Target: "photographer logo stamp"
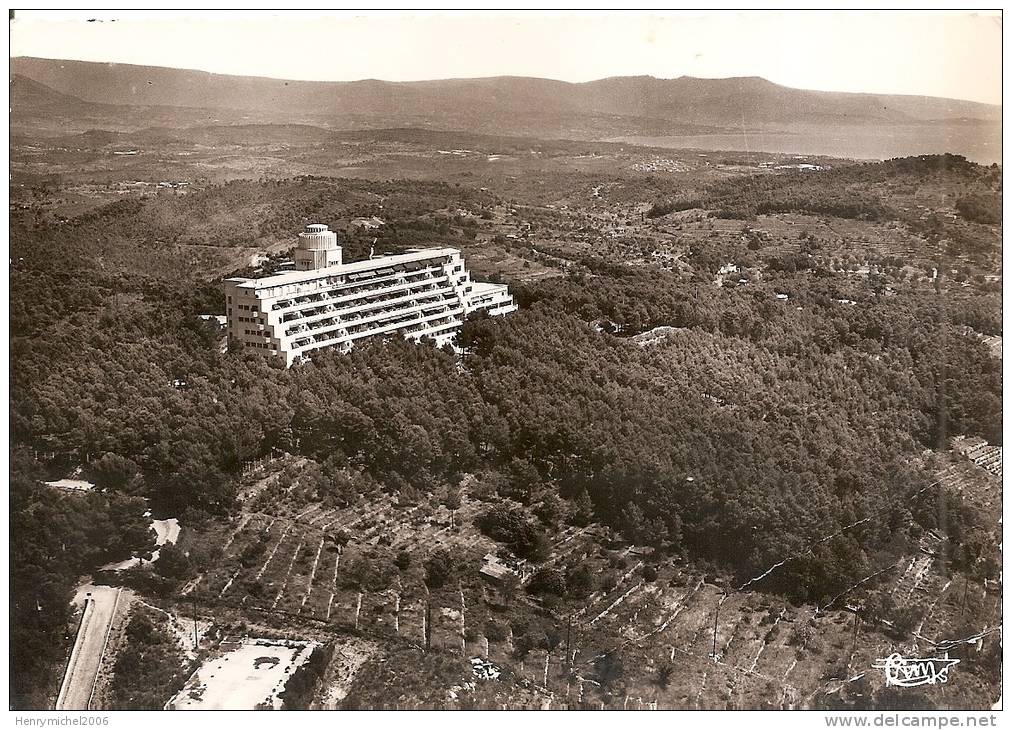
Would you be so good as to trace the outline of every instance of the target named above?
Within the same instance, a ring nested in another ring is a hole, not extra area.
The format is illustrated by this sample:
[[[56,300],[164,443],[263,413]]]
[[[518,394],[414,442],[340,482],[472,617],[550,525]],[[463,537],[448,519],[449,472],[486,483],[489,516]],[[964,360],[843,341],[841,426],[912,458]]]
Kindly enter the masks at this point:
[[[887,686],[911,687],[929,684],[947,683],[949,676],[949,672],[952,667],[959,663],[960,659],[950,659],[947,652],[943,657],[923,658],[907,658],[895,652],[887,658],[874,662],[873,668],[884,670]]]

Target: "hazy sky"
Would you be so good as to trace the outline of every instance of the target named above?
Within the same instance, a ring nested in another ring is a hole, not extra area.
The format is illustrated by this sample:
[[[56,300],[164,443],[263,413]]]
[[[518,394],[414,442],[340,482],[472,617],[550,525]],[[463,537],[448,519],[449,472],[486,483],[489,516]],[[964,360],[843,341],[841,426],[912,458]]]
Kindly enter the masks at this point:
[[[310,80],[354,80],[373,77],[392,81],[504,75],[534,76],[579,82],[618,75],[729,77],[758,75],[787,86],[820,90],[920,94],[1001,103],[1001,16],[941,13],[709,12],[683,15],[591,13],[570,15],[515,11],[504,14],[383,15],[322,17],[320,12],[224,17],[219,13],[182,19],[178,12],[152,19],[125,11],[89,12],[101,22],[81,21],[82,14],[19,11],[11,26],[11,55],[117,62],[198,69],[212,72]]]

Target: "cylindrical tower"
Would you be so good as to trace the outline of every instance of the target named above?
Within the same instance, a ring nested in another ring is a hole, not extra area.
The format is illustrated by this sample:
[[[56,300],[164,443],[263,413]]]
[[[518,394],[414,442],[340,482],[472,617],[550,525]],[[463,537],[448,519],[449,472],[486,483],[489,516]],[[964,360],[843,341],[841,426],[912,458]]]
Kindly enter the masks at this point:
[[[298,247],[295,252],[295,268],[302,271],[315,270],[327,267],[342,265],[342,249],[338,244],[337,234],[329,230],[327,225],[321,224],[311,224],[306,226],[306,230],[300,233]]]

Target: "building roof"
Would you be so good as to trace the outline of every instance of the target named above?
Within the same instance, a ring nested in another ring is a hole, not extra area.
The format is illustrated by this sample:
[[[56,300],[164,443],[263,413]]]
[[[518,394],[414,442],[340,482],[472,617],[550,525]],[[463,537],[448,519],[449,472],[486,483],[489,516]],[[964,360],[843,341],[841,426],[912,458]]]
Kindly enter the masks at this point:
[[[500,563],[487,563],[481,567],[479,573],[496,580],[502,580],[509,575],[515,573],[510,568]]]
[[[496,284],[481,282],[473,282],[471,283],[472,287],[472,296],[478,296],[508,290],[508,285],[504,284]]]
[[[448,256],[461,253],[457,248],[432,248],[418,249],[408,253],[389,256],[383,256],[370,259],[307,271],[292,271],[256,279],[238,278],[227,279],[226,281],[236,283],[241,288],[261,289],[306,282],[329,276],[368,272],[376,269],[389,267],[396,264],[412,262],[442,256]]]
[[[488,552],[483,558],[483,562],[482,567],[478,570],[480,574],[497,581],[503,581],[508,575],[517,575],[517,570],[507,564],[499,557]]]

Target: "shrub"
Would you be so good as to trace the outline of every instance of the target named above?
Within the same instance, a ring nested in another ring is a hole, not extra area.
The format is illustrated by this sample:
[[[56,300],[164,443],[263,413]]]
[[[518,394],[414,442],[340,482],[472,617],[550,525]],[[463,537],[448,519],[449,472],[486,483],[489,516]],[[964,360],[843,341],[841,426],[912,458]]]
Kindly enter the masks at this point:
[[[160,710],[168,697],[181,688],[189,671],[184,667],[185,659],[179,646],[166,627],[167,621],[163,615],[141,608],[133,613],[126,630],[127,641],[117,656],[110,685],[109,709],[118,710]]]
[[[437,551],[424,562],[425,575],[424,580],[427,587],[431,590],[437,590],[450,582],[458,570],[458,566],[455,558],[448,550],[442,549]]]
[[[507,544],[518,556],[526,558],[534,562],[545,562],[550,556],[551,546],[547,538],[533,523],[524,510],[499,505],[489,509],[476,518],[476,524],[483,533],[496,540]]]
[[[562,571],[551,568],[543,568],[534,573],[528,582],[527,587],[528,592],[536,594],[549,594],[557,596],[562,596],[566,594],[567,590],[566,576]]]
[[[671,679],[674,673],[674,667],[671,662],[666,661],[658,666],[656,673],[656,680],[658,685],[663,688],[667,688],[670,684]]]
[[[815,637],[815,633],[814,629],[806,624],[797,623],[794,627],[791,633],[790,640],[790,644],[799,648],[804,649],[810,646],[813,642]]]
[[[967,194],[956,201],[955,207],[960,216],[969,221],[985,224],[997,224],[1002,222],[1002,198],[1000,193],[990,193]]]
[[[282,710],[308,710],[317,686],[322,678],[331,659],[334,649],[334,643],[329,643],[325,645],[314,647],[311,655],[291,676],[279,696],[282,700]]]
[[[593,592],[594,586],[594,575],[589,565],[585,563],[581,563],[575,566],[571,566],[567,569],[565,581],[568,595],[574,598],[585,598]]]
[[[191,563],[186,553],[174,544],[166,544],[160,547],[158,560],[154,564],[154,572],[163,577],[176,580],[182,580],[190,576],[193,572]]]
[[[500,642],[505,640],[509,634],[509,627],[502,623],[491,619],[485,623],[484,634],[490,642]]]

